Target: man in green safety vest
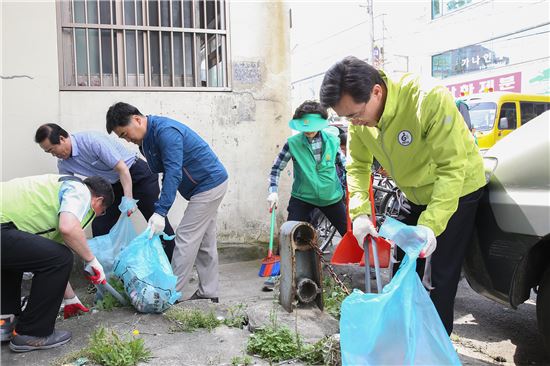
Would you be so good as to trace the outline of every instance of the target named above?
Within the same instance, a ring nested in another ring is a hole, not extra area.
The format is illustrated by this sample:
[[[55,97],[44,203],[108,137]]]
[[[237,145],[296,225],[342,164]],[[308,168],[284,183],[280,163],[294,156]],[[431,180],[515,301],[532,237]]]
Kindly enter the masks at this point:
[[[1,316],[0,320],[2,341],[11,340],[10,349],[16,352],[25,352],[34,350],[54,348],[70,341],[71,333],[67,331],[54,330],[55,321],[67,285],[73,262],[73,251],[92,267],[95,274],[87,278],[94,284],[105,283],[105,275],[102,267],[91,251],[87,243],[84,228],[95,216],[101,216],[112,203],[114,196],[110,183],[100,177],[91,177],[81,180],[75,177],[49,174],[15,179],[0,183],[1,263]],[[21,312],[21,284],[23,272],[34,272],[31,291],[26,308]]]

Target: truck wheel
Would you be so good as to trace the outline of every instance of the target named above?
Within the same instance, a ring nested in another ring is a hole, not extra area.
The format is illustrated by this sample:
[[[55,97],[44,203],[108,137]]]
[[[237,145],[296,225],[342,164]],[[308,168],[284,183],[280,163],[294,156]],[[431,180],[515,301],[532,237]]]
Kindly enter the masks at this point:
[[[550,267],[545,270],[545,271],[539,284],[539,288],[537,296],[537,303],[536,307],[537,311],[537,318],[539,330],[542,335],[546,348],[547,353],[550,355]]]

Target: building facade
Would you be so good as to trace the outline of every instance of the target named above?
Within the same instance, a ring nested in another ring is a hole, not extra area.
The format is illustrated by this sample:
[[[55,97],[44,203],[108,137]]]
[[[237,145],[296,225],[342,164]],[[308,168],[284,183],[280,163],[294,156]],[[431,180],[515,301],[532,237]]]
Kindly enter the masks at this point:
[[[386,41],[387,47],[396,53],[406,54],[409,58],[409,70],[434,77],[449,88],[455,97],[476,93],[496,91],[515,92],[534,94],[550,94],[550,3],[545,0],[511,2],[495,0],[432,0],[421,3],[415,2],[407,10],[409,20],[407,27],[399,27],[392,23],[390,30],[394,37]],[[386,19],[394,17],[403,19],[403,10],[390,3],[381,2],[379,9],[387,14]]]
[[[340,59],[348,55],[354,55],[395,76],[411,71],[426,77],[432,77],[448,87],[455,97],[479,92],[504,91],[538,94],[550,94],[550,4],[548,0],[505,1],[501,0],[435,0],[413,1],[366,0],[345,2],[323,2],[318,4],[314,17],[312,8],[304,9],[293,6],[293,26],[291,30],[293,105],[306,98],[318,98],[319,87],[327,68]],[[332,31],[325,35],[317,30],[326,28],[329,23]],[[307,25],[305,31],[299,28],[303,22]],[[313,25],[307,24],[308,19],[314,19]]]
[[[283,2],[245,2],[222,0],[123,0],[68,0],[64,1],[4,1],[1,8],[2,30],[2,89],[2,181],[22,176],[57,172],[55,159],[43,152],[33,140],[35,130],[41,123],[56,122],[71,132],[90,130],[105,131],[105,114],[110,105],[122,100],[134,105],[143,113],[168,116],[188,125],[209,143],[227,168],[230,178],[228,192],[220,208],[218,220],[220,239],[228,241],[264,240],[268,232],[269,218],[266,198],[270,166],[282,143],[290,133],[286,124],[290,111],[290,65],[288,31],[288,10]],[[187,203],[179,196],[168,215],[174,224],[178,224]]]

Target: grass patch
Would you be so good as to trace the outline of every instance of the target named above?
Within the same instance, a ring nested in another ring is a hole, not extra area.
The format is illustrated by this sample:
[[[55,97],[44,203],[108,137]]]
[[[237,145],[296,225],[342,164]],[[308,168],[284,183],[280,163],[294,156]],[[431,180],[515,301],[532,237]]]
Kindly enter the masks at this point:
[[[87,352],[87,349],[80,349],[82,350],[75,351],[67,354],[54,360],[50,365],[53,366],[62,366],[68,364],[72,364],[77,360],[81,358],[89,358],[89,356]]]
[[[100,326],[90,337],[88,346],[83,349],[65,356],[55,361],[52,365],[61,365],[71,363],[80,358],[86,358],[99,365],[106,366],[133,366],[142,361],[147,362],[151,357],[151,353],[145,346],[143,339],[134,337],[127,339],[120,336],[114,331],[109,331]]]
[[[220,325],[223,321],[218,320],[213,311],[205,312],[195,309],[188,309],[175,307],[171,307],[165,314],[166,317],[176,325],[173,329],[175,331],[191,332],[197,329],[203,328],[211,330]]]
[[[243,355],[242,357],[240,356],[236,356],[231,359],[231,365],[234,366],[248,366],[253,364],[253,361],[251,357],[247,355]]]
[[[329,314],[337,319],[340,319],[340,312],[341,304],[344,299],[347,295],[336,283],[332,278],[326,277],[323,282],[323,290],[324,310]]]
[[[117,307],[123,307],[123,305],[114,297],[109,293],[106,290],[103,294],[103,299],[96,301],[95,306],[96,309],[109,311]],[[111,286],[118,292],[124,296],[130,304],[130,300],[126,294],[123,282],[115,276],[111,276],[108,281]]]
[[[227,309],[227,313],[226,318],[222,321],[226,326],[231,327],[242,329],[244,325],[248,324],[248,316],[246,313],[246,305],[241,303],[238,304]]]
[[[331,349],[330,345],[334,340],[330,337],[326,337],[322,339],[314,344],[308,344],[303,342],[298,334],[290,331],[288,327],[279,325],[273,312],[270,314],[270,324],[259,330],[250,336],[247,345],[247,353],[266,359],[271,363],[276,362],[294,360],[299,360],[307,364],[314,365],[339,365],[335,362],[332,362]],[[339,344],[335,347],[339,349]]]

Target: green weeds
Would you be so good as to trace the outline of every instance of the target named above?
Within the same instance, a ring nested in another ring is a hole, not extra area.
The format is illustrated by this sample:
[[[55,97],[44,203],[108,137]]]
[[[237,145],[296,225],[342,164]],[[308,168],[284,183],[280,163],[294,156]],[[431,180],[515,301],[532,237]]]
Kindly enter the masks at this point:
[[[114,331],[109,331],[100,326],[90,337],[88,346],[81,350],[74,352],[55,361],[52,365],[61,365],[73,362],[78,359],[85,358],[96,364],[104,366],[133,366],[142,361],[147,362],[151,357],[151,353],[145,346],[143,339],[132,336],[129,340],[120,336]]]
[[[96,301],[95,308],[99,310],[105,310],[109,311],[116,307],[123,307],[123,305],[119,303],[119,301],[114,298],[109,292],[103,292],[103,299]],[[131,301],[126,294],[124,287],[124,285],[121,280],[114,276],[111,276],[108,281],[112,287],[126,298],[129,303]]]
[[[334,317],[338,319],[340,318],[340,310],[341,304],[344,299],[347,295],[332,279],[327,277],[323,282],[324,310],[329,314]]]
[[[242,357],[240,356],[236,356],[231,359],[231,365],[234,366],[248,366],[253,364],[253,361],[251,357],[247,355],[243,355]]]
[[[241,303],[238,304],[227,309],[227,313],[226,318],[222,321],[226,326],[231,327],[242,329],[244,325],[248,324],[248,317],[246,313],[246,305]]]
[[[313,344],[308,344],[303,342],[298,334],[290,331],[288,327],[279,325],[273,311],[270,316],[270,324],[259,330],[250,336],[247,346],[247,352],[273,362],[293,360],[299,360],[307,364],[316,365],[337,365],[337,363],[330,363],[330,351],[329,342],[333,342],[328,336]]]
[[[175,307],[171,307],[165,314],[166,317],[175,324],[174,331],[179,331],[190,332],[201,328],[205,328],[211,330],[223,323],[217,318],[213,311],[205,312],[195,309],[190,309]]]

